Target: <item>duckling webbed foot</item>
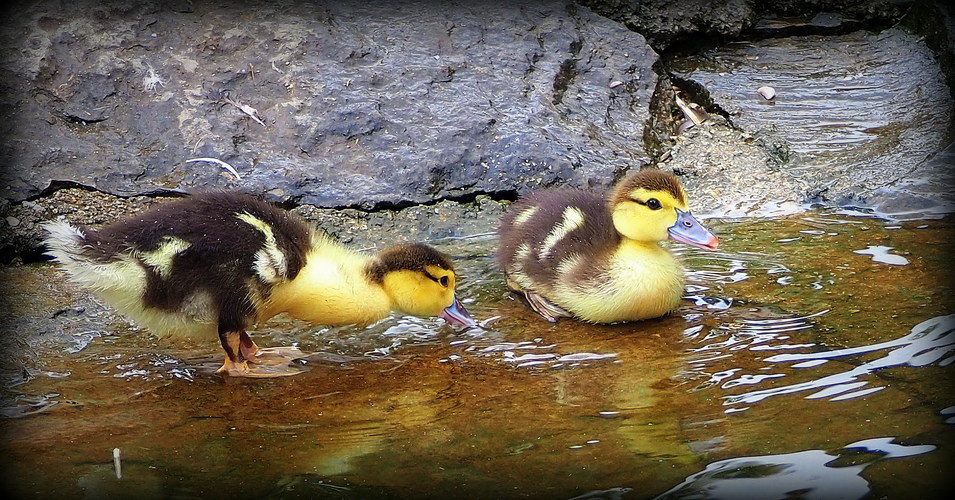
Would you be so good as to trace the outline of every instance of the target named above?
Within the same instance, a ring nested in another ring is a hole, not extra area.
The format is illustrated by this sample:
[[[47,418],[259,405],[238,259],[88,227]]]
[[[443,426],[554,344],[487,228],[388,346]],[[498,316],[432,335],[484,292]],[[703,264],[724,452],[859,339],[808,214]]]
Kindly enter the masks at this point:
[[[246,332],[241,332],[239,342],[239,358],[247,361],[253,364],[266,364],[273,365],[291,361],[295,359],[306,357],[308,354],[295,347],[281,347],[261,348],[250,338]]]
[[[523,293],[528,303],[534,311],[551,323],[555,323],[559,318],[573,316],[569,312],[538,294],[524,289]]]
[[[305,370],[285,364],[250,364],[248,360],[234,361],[226,357],[222,367],[217,370],[216,373],[228,375],[234,377],[263,378],[270,378],[295,375],[304,372]]]
[[[304,371],[300,368],[289,365],[292,360],[305,354],[294,348],[295,355],[290,351],[284,352],[278,349],[260,349],[244,331],[232,332],[220,332],[220,340],[226,355],[223,365],[215,372],[236,377],[268,378],[295,375]]]

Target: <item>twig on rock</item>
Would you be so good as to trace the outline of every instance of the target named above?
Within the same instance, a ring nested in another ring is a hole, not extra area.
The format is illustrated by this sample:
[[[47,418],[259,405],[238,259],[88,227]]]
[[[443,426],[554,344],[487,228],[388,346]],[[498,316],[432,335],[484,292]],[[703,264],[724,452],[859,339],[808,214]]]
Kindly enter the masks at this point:
[[[204,157],[202,158],[195,158],[186,160],[186,163],[199,162],[206,162],[215,163],[219,165],[230,173],[235,176],[237,180],[242,180],[242,178],[235,168],[227,162],[214,158]]]
[[[223,100],[232,105],[236,107],[241,111],[249,116],[255,121],[261,125],[266,127],[266,125],[257,115],[257,110],[250,106],[236,102],[227,96],[223,96]]]

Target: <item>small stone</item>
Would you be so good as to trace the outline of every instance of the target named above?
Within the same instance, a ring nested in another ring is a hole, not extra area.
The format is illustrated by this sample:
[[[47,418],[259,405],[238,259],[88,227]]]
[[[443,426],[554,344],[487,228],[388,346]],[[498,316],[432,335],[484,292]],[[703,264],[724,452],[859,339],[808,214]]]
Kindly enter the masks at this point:
[[[14,227],[18,226],[20,224],[20,220],[17,218],[12,216],[8,216],[7,218],[6,216],[6,221],[9,226]]]
[[[771,100],[775,98],[776,92],[774,88],[769,86],[763,86],[759,88],[758,87],[757,91],[761,96],[767,100]]]

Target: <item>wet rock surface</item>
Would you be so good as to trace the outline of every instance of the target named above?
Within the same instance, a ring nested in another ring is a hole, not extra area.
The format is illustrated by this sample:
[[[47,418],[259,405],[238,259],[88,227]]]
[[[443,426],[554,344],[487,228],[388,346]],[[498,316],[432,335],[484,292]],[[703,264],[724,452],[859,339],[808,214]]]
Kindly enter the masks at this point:
[[[59,9],[42,2],[12,13],[0,41],[10,55],[2,63],[2,196],[0,200],[0,245],[3,261],[39,258],[40,222],[60,217],[82,224],[103,224],[179,193],[208,188],[244,189],[295,209],[330,233],[362,248],[379,248],[397,240],[456,238],[492,232],[508,201],[538,186],[565,185],[602,189],[627,169],[650,165],[677,172],[687,186],[695,212],[715,216],[771,215],[799,210],[809,202],[867,207],[886,213],[933,214],[951,212],[951,154],[936,155],[952,139],[951,56],[955,31],[948,6],[846,1],[831,9],[813,2],[688,2],[680,11],[658,2],[530,2],[512,5],[402,3],[398,9],[381,4],[149,3],[72,4]],[[709,110],[711,120],[687,130],[673,96],[678,95]],[[636,8],[652,12],[643,28],[623,18]],[[778,95],[770,102],[755,92],[763,84],[774,86]],[[653,48],[673,47],[660,61]]]
[[[658,58],[640,35],[568,1],[511,3],[445,3],[438,9],[428,2],[309,3],[297,2],[181,3],[77,3],[55,8],[42,2],[16,12],[4,29],[3,45],[18,57],[4,65],[6,146],[3,150],[5,197],[17,202],[45,191],[52,182],[66,181],[125,196],[168,190],[185,191],[207,187],[237,187],[267,194],[271,199],[331,207],[401,206],[484,193],[512,192],[549,184],[605,186],[621,171],[647,163],[641,142],[657,77],[651,68]],[[211,161],[187,163],[186,159],[213,158],[231,164],[241,180]]]
[[[682,78],[707,91],[706,99],[726,115],[735,127],[754,134],[774,135],[786,141],[791,152],[783,169],[808,188],[807,197],[831,205],[866,205],[873,192],[912,176],[914,171],[949,143],[953,101],[944,76],[931,50],[912,35],[894,28],[875,33],[856,31],[845,35],[789,37],[750,42],[737,42],[672,62],[671,66]],[[756,92],[762,86],[772,87],[776,96],[769,100]],[[775,182],[764,184],[775,190],[780,186]]]
[[[801,205],[797,193],[806,193],[808,184],[787,172],[784,168],[787,151],[778,151],[778,143],[772,143],[772,136],[764,137],[732,128],[725,120],[715,117],[698,127],[694,127],[677,137],[668,157],[660,166],[679,175],[688,193],[693,193],[690,201],[693,211],[699,215],[714,215],[723,217],[768,216],[799,212]]]
[[[735,39],[749,30],[762,31],[761,36],[772,36],[858,29],[860,24],[891,23],[900,17],[909,5],[885,0],[841,0],[833,1],[811,0],[786,0],[767,2],[752,0],[689,0],[677,2],[662,0],[581,0],[583,4],[600,14],[620,22],[631,29],[644,35],[656,50],[664,50],[673,46],[688,43],[692,44],[702,38]]]

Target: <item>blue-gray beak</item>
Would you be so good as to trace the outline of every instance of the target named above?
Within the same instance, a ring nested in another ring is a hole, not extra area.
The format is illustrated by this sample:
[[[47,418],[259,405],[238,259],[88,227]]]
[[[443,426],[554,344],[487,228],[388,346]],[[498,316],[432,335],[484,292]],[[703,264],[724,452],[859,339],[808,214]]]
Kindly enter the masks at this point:
[[[453,326],[468,327],[477,326],[477,322],[473,319],[465,309],[459,300],[455,298],[450,306],[446,308],[440,313],[439,317],[443,319],[449,324]]]
[[[677,241],[709,250],[717,250],[720,241],[708,230],[700,224],[698,220],[689,212],[684,212],[676,208],[677,216],[676,223],[667,230],[670,238]]]

